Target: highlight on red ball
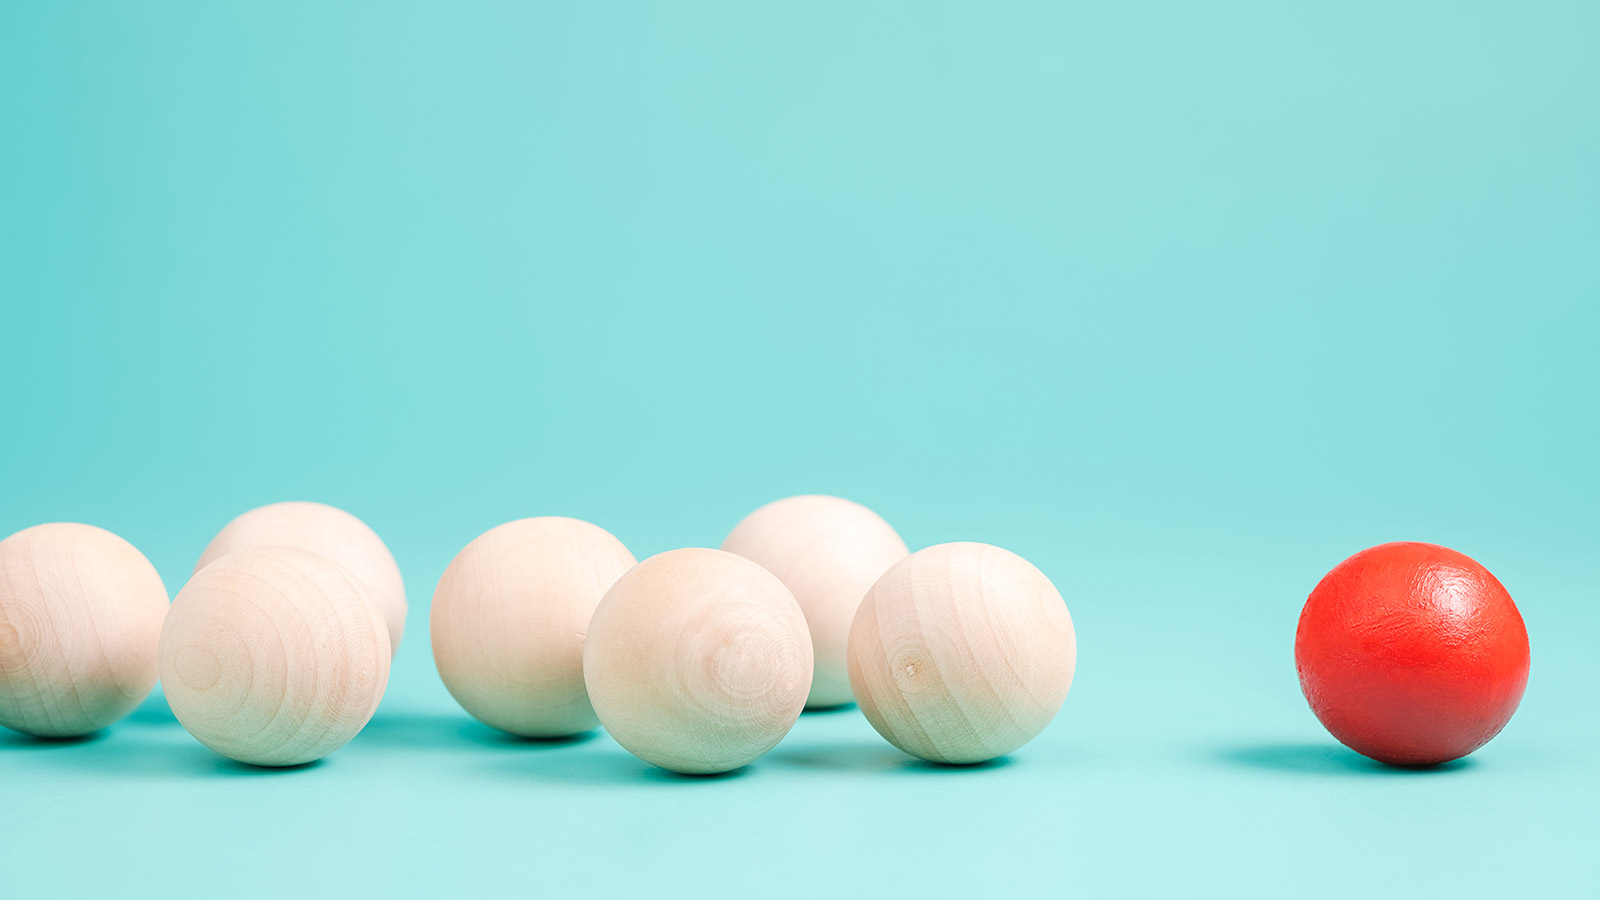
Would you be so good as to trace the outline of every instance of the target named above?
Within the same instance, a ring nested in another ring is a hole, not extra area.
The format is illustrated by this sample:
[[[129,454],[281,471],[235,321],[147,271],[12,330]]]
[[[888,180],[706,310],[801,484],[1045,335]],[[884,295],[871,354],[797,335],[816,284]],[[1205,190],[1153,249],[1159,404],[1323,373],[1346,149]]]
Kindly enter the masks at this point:
[[[1303,608],[1296,635],[1295,658],[1301,687],[1314,713],[1334,737],[1357,752],[1389,765],[1411,767],[1434,766],[1468,755],[1496,736],[1509,721],[1523,696],[1531,661],[1525,623],[1507,591],[1487,569],[1466,555],[1436,544],[1396,541],[1366,549],[1341,562],[1318,583]]]

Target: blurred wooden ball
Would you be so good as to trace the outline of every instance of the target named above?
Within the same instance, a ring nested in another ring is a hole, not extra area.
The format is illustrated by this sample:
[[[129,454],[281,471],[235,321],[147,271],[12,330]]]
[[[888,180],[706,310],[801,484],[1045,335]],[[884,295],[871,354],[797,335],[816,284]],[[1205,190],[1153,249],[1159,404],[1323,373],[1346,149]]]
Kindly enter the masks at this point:
[[[868,592],[856,615],[849,641],[849,676],[860,707],[874,728],[895,746],[915,756],[939,763],[964,764],[994,759],[1018,749],[1042,731],[1063,704],[1075,673],[1076,643],[1072,620],[1059,592],[1039,570],[1010,551],[980,543],[950,543],[923,549],[892,567]]]
[[[848,678],[846,652],[851,623],[865,593],[888,568],[908,555],[907,545],[887,522],[864,506],[837,497],[808,495],[785,498],[761,507],[741,521],[722,543],[722,549],[753,560],[777,576],[796,598],[808,622],[815,655],[815,670],[806,706],[821,709],[848,703],[853,699]]]
[[[750,560],[718,550],[694,548],[671,551],[649,558],[624,574],[603,598],[592,619],[584,651],[584,674],[593,707],[608,732],[629,752],[656,766],[686,774],[711,774],[739,769],[768,751],[790,730],[803,708],[812,678],[812,649],[804,616],[792,595],[775,576]]]
[[[166,698],[179,722],[202,744],[231,759],[262,766],[291,766],[319,759],[344,745],[367,724],[377,707],[388,681],[391,654],[386,624],[369,587],[348,570],[319,555],[287,547],[263,547],[230,554],[199,571],[177,595],[160,634],[160,673]]]
[[[39,736],[62,737],[90,734],[122,718],[147,696],[157,679],[157,641],[169,605],[167,592],[156,570],[136,548],[115,534],[93,526],[71,523],[52,523],[31,527],[0,541],[0,725]]]
[[[392,651],[398,648],[405,626],[407,603],[403,579],[392,554],[375,532],[356,516],[335,507],[313,502],[282,502],[259,507],[242,514],[228,523],[206,548],[195,568],[195,573],[231,552],[265,546],[281,546],[306,550],[322,556],[349,570],[369,586],[385,620]]]
[[[584,633],[603,594],[637,561],[623,544],[607,531],[584,521],[559,517],[537,517],[505,523],[476,538],[452,560],[435,591],[431,612],[431,633],[436,667],[449,692],[466,711],[489,726],[526,737],[558,737],[589,731],[599,724],[586,690],[583,674]]]

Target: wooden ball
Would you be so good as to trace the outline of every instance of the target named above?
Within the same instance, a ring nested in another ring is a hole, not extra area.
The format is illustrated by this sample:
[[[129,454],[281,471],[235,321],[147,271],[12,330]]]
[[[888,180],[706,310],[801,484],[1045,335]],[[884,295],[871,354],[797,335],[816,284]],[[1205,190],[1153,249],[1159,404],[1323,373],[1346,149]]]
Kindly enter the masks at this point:
[[[1341,562],[1319,582],[1304,605],[1296,634],[1295,659],[1302,689],[1316,716],[1338,740],[1360,753],[1392,766],[1434,766],[1471,754],[1506,727],[1524,694],[1530,668],[1530,644],[1522,616],[1504,586],[1476,560],[1449,548],[1422,542],[1395,542],[1368,548]]]
[[[746,557],[768,569],[793,593],[807,619],[815,655],[815,669],[807,703],[809,708],[826,708],[848,703],[853,700],[848,677],[846,653],[850,626],[864,594],[888,568],[909,554],[906,544],[889,524],[868,508],[838,497],[811,495],[786,498],[758,508],[738,524],[723,543],[722,549]]]
[[[747,559],[718,550],[694,548],[670,551],[647,559],[624,574],[604,596],[591,621],[584,652],[584,674],[593,707],[608,732],[629,752],[659,767],[686,774],[711,774],[739,769],[768,751],[789,731],[802,711],[812,678],[812,650],[804,616],[792,595],[774,575]]]
[[[436,666],[447,688],[465,710],[483,723],[510,733],[530,737],[559,737],[591,730],[600,723],[588,698],[583,675],[584,636],[601,597],[636,561],[624,545],[607,531],[584,521],[559,517],[538,517],[505,523],[476,538],[452,560],[435,591],[431,613],[431,633]]]
[[[1035,737],[1054,717],[1068,694],[1075,668],[1076,644],[1072,620],[1059,592],[1039,570],[1010,551],[980,543],[950,543],[923,549],[892,567],[868,592],[854,620],[849,643],[849,676],[860,707],[874,728],[895,746],[925,760],[954,764],[982,762],[1011,753]]]
[[[0,541],[0,725],[43,737],[78,736],[98,731],[126,715],[146,697],[157,680],[157,640],[169,605],[167,590],[155,569],[140,552],[122,538],[100,528],[71,522],[33,526]]]
[[[322,556],[349,570],[369,586],[385,620],[392,651],[398,648],[405,626],[407,603],[403,579],[392,554],[375,532],[357,517],[341,509],[314,502],[280,502],[253,509],[230,521],[206,548],[195,568],[195,573],[229,553],[257,547],[282,546],[306,550]]]
[[[177,719],[200,743],[231,759],[262,766],[291,766],[319,759],[347,743],[371,720],[389,677],[391,652],[386,624],[369,587],[346,568],[313,553],[286,547],[264,547],[232,553],[199,571],[178,594],[160,634],[160,672],[165,695]]]

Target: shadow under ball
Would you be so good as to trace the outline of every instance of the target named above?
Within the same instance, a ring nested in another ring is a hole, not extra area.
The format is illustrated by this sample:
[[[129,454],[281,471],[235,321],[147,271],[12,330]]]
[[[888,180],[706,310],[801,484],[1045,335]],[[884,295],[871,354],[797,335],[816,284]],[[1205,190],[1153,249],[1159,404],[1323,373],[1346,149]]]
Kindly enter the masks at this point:
[[[195,568],[195,573],[229,553],[258,547],[283,546],[314,552],[344,567],[368,585],[384,617],[392,651],[399,647],[405,626],[407,603],[402,575],[392,555],[378,535],[359,518],[343,510],[320,503],[294,501],[270,504],[245,512],[228,523],[207,546]]]
[[[670,551],[647,559],[624,574],[604,596],[591,621],[584,652],[584,675],[591,701],[604,727],[627,751],[656,766],[685,774],[711,774],[736,770],[766,753],[791,729],[803,709],[812,678],[812,648],[804,616],[792,595],[774,575],[747,559],[718,550],[695,548]]]
[[[1394,766],[1429,766],[1466,756],[1488,742],[1506,726],[1520,703],[1529,674],[1530,652],[1526,627],[1508,592],[1490,572],[1471,558],[1445,547],[1421,542],[1396,542],[1368,548],[1341,562],[1320,581],[1304,605],[1296,632],[1295,659],[1302,689],[1315,715],[1337,740],[1359,753]]]
[[[448,691],[467,712],[487,725],[525,737],[561,737],[592,730],[600,723],[588,698],[583,673],[584,636],[601,597],[637,561],[621,542],[605,530],[582,520],[560,517],[536,517],[502,524],[477,537],[453,559],[433,595],[430,626],[435,662]]]
[[[372,717],[384,692],[390,672],[390,644],[384,619],[366,584],[340,565],[307,551],[279,546],[234,552],[199,571],[177,595],[160,635],[160,672],[166,698],[179,722],[202,744],[230,759],[261,766],[292,766],[320,759],[347,743]]]
[[[69,737],[93,733],[124,717],[146,697],[157,680],[157,641],[169,605],[167,592],[156,570],[135,547],[111,532],[81,523],[52,523],[31,527],[0,541],[0,726],[44,737]]]
[[[779,500],[759,508],[740,522],[723,542],[722,549],[746,557],[772,572],[794,595],[806,617],[815,653],[815,671],[807,702],[808,709],[833,707],[853,701],[848,677],[847,648],[850,626],[864,594],[888,568],[909,554],[909,548],[891,526],[869,508],[841,498],[819,495],[802,495]]]
[[[849,645],[849,675],[859,705],[873,727],[896,747],[922,759],[947,764],[970,764],[998,758],[1020,748],[1040,733],[1058,712],[1070,689],[1077,659],[1073,622],[1058,590],[1036,567],[1009,551],[982,543],[949,543],[926,548],[895,565],[867,592],[853,623]]]

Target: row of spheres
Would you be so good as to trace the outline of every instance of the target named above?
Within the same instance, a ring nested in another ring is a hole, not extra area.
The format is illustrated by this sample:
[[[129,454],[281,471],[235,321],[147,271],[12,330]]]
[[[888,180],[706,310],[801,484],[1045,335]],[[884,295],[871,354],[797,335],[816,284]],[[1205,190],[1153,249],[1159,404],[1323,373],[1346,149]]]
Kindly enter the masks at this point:
[[[602,725],[624,748],[656,766],[697,775],[733,770],[761,756],[787,734],[803,710],[857,702],[872,726],[896,747],[929,761],[952,764],[982,762],[1017,750],[1043,730],[1061,708],[1073,680],[1077,637],[1061,594],[1036,567],[1004,549],[981,543],[946,543],[912,553],[892,527],[864,506],[829,496],[799,496],[767,504],[738,523],[719,549],[676,549],[639,562],[610,532],[578,519],[542,516],[505,523],[476,538],[450,562],[432,598],[431,629],[435,662],[447,690],[474,718],[511,734],[540,738],[574,735]],[[407,605],[399,569],[380,537],[350,513],[316,503],[280,503],[252,510],[229,523],[203,552],[192,577],[171,604],[155,568],[127,541],[93,526],[63,523],[35,526],[0,541],[0,725],[46,737],[84,734],[106,727],[136,706],[160,678],[176,719],[201,742],[229,758],[259,765],[298,765],[326,756],[357,734],[375,713],[405,628]],[[1435,544],[1382,544],[1348,558],[1320,581],[1303,608],[1294,648],[1300,683],[1313,710],[1336,737],[1361,753],[1395,765],[1431,765],[1468,754],[1500,732],[1518,706],[1529,671],[1528,639],[1519,611],[1497,579],[1471,558]]]
[[[761,756],[790,730],[802,710],[857,702],[877,731],[906,752],[942,763],[971,763],[1007,754],[1034,738],[1059,711],[1072,682],[1077,649],[1072,621],[1061,595],[1037,568],[1006,550],[980,543],[945,543],[912,554],[892,526],[863,506],[835,497],[799,496],[766,505],[739,522],[720,549],[677,549],[638,562],[622,543],[601,527],[572,518],[542,517],[507,522],[476,538],[447,566],[430,611],[434,658],[445,687],[474,718],[511,734],[544,738],[579,734],[601,725],[630,752],[655,765],[683,773],[729,772]],[[405,627],[407,606],[400,572],[383,541],[355,516],[320,503],[279,503],[252,510],[230,522],[203,552],[192,577],[171,604],[155,569],[126,541],[102,529],[67,522],[37,526],[0,541],[0,724],[45,737],[98,731],[129,712],[160,679],[173,714],[197,740],[226,757],[258,765],[291,766],[321,758],[353,738],[375,713]]]

